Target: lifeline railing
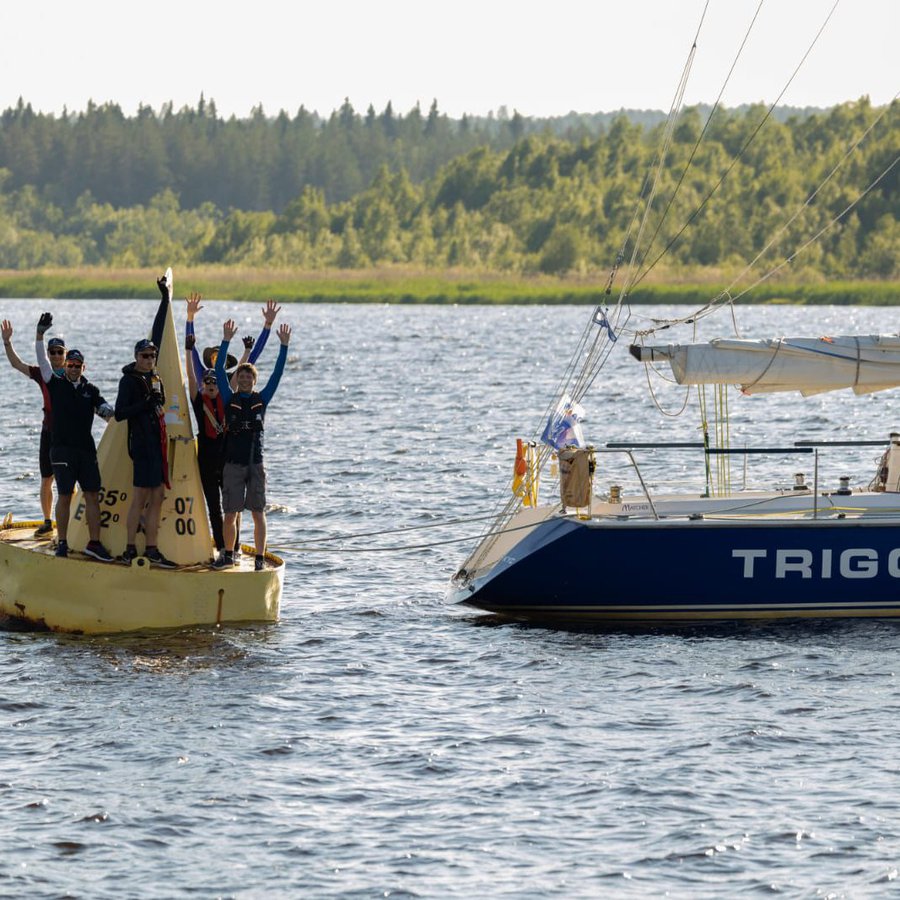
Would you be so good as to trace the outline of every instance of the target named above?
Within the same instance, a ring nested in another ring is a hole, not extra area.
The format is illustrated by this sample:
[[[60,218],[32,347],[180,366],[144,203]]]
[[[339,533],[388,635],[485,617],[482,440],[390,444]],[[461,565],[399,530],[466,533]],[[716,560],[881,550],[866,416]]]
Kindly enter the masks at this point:
[[[659,520],[659,515],[650,493],[639,467],[629,446],[616,445],[607,443],[606,448],[595,448],[593,453],[623,453],[628,457],[640,483],[641,487],[649,505],[655,520]]]

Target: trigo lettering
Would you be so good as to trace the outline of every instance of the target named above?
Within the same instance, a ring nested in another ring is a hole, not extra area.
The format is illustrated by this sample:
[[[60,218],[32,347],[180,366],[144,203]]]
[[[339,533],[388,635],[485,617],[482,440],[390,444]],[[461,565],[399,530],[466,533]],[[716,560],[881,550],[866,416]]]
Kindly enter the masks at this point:
[[[900,548],[891,549],[884,561],[874,548],[849,548],[836,553],[831,547],[817,551],[806,549],[732,549],[732,557],[742,562],[744,579],[751,579],[760,575],[773,576],[777,579],[796,578],[806,579],[839,577],[850,579],[868,579],[877,577],[883,564],[888,576],[900,579]]]

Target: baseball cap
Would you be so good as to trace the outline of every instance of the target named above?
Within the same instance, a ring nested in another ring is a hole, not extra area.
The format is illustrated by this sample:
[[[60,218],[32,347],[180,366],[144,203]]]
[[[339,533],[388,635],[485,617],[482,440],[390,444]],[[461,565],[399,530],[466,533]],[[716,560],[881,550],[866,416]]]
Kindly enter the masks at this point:
[[[59,337],[54,337],[49,339],[47,343],[48,349],[54,347],[65,347],[65,342],[63,338]]]
[[[84,357],[81,351],[77,349],[70,349],[66,354],[66,361],[73,360],[83,363],[84,361]]]
[[[142,351],[151,350],[156,350],[158,349],[151,339],[141,339],[135,344],[134,351],[136,354]]]

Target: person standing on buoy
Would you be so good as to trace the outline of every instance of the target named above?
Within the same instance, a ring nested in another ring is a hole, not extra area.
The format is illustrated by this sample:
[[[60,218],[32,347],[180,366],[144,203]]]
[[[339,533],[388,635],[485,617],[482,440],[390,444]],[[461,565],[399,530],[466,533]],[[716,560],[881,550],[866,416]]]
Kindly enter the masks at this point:
[[[187,298],[187,316],[185,337],[186,367],[188,378],[188,396],[193,407],[197,426],[197,450],[199,470],[216,551],[219,556],[225,549],[221,498],[225,440],[225,408],[219,391],[214,368],[219,347],[205,349],[202,358],[196,347],[194,319],[203,308],[200,293],[191,293]],[[272,326],[281,308],[271,299],[262,310],[264,325],[257,339],[250,337],[243,337],[244,351],[240,363],[255,363],[268,341]],[[236,519],[233,560],[240,559],[240,514]],[[239,362],[229,355],[225,370],[235,369]]]
[[[50,457],[51,437],[51,414],[49,394],[39,367],[26,364],[17,354],[12,344],[13,326],[9,320],[3,320],[0,330],[8,360],[13,367],[37,383],[41,389],[43,397],[43,416],[39,447],[39,469],[41,478],[40,501],[44,522],[35,531],[35,537],[49,537],[53,531],[52,516],[53,500],[52,496],[53,470]],[[55,374],[61,377],[66,373],[64,365],[66,350],[65,341],[60,337],[53,337],[47,343],[47,353]]]
[[[57,487],[56,517],[58,538],[56,557],[67,558],[69,550],[67,540],[72,497],[77,483],[82,489],[89,540],[82,553],[102,562],[111,562],[113,558],[100,541],[100,519],[99,496],[101,480],[92,428],[94,415],[99,415],[108,421],[114,410],[104,399],[97,388],[84,377],[84,356],[78,348],[66,351],[63,376],[56,375],[46,353],[43,336],[53,322],[50,313],[44,313],[40,318],[37,330],[36,351],[38,364],[49,394],[51,410],[51,444],[50,455]]]
[[[238,365],[235,377],[237,389],[232,391],[225,367],[229,344],[237,332],[235,321],[229,319],[223,326],[223,339],[216,361],[215,372],[219,390],[225,406],[226,432],[224,455],[222,503],[224,515],[223,529],[225,549],[213,564],[216,569],[234,565],[233,547],[235,539],[237,514],[243,509],[250,509],[254,521],[255,571],[264,570],[267,535],[266,506],[266,475],[263,459],[263,435],[266,410],[278,386],[285,366],[291,333],[291,326],[283,322],[278,331],[280,346],[274,369],[266,385],[260,391],[256,390],[258,374],[256,367],[248,363]]]
[[[164,556],[158,549],[157,540],[161,510],[168,479],[167,440],[164,416],[165,388],[156,370],[156,363],[170,301],[168,285],[164,276],[157,281],[162,297],[150,338],[137,341],[134,348],[134,361],[123,367],[115,408],[116,421],[128,421],[128,451],[133,463],[133,484],[132,501],[126,522],[126,547],[121,558],[128,563],[137,557],[136,536],[142,523],[145,534],[145,555],[151,564],[163,568],[176,568],[176,564]]]

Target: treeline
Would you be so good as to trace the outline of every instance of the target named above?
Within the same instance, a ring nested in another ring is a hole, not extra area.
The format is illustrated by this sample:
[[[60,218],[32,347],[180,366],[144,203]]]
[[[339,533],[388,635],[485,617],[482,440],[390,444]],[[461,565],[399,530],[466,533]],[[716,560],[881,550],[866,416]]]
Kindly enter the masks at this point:
[[[208,201],[220,209],[280,212],[308,186],[321,190],[329,204],[346,200],[368,187],[383,165],[393,172],[404,171],[415,184],[431,179],[447,162],[481,146],[504,151],[527,135],[542,134],[575,143],[601,136],[619,115],[650,129],[666,118],[661,111],[629,110],[616,113],[575,114],[551,118],[526,118],[503,107],[487,117],[448,118],[434,101],[425,115],[418,105],[404,115],[396,113],[390,103],[378,114],[371,105],[362,115],[347,101],[325,119],[301,106],[293,117],[284,111],[267,118],[261,106],[253,109],[248,119],[220,118],[214,101],[201,98],[197,106],[175,111],[171,103],[156,111],[144,105],[130,118],[115,104],[91,105],[83,112],[58,116],[36,112],[24,100],[0,114],[0,168],[9,170],[5,190],[34,186],[43,200],[67,210],[84,194],[118,208],[146,204],[166,190],[178,195],[182,207],[193,209]],[[810,115],[810,110],[782,108],[779,117]]]
[[[646,179],[658,151],[664,123],[643,125],[622,115],[598,127],[599,136],[562,136],[515,115],[477,122],[451,121],[433,106],[427,115],[357,114],[348,103],[324,122],[305,112],[267,120],[260,109],[248,120],[221,120],[208,105],[179,113],[143,111],[129,120],[113,107],[98,107],[74,118],[39,116],[23,105],[1,118],[0,183],[0,267],[16,269],[93,264],[126,267],[172,263],[320,268],[407,264],[428,268],[449,266],[513,273],[593,272],[607,270],[623,247],[628,255],[638,229],[634,217],[637,199],[652,189]],[[674,129],[660,178],[652,183],[655,212],[643,227],[642,262],[646,270],[661,253],[669,266],[741,266],[772,240],[766,259],[774,263],[806,245],[790,267],[792,277],[891,278],[900,274],[899,166],[890,167],[900,145],[899,104],[877,110],[864,99],[823,112],[766,118],[764,107],[718,111],[707,126],[703,109],[687,109]],[[165,186],[149,199],[124,203],[107,200],[68,173],[77,150],[61,151],[60,133],[75,135],[93,178],[139,192],[139,177],[155,171]],[[255,179],[258,191],[243,202],[214,200],[212,172],[231,186],[231,196]],[[11,169],[7,154],[30,133],[31,169],[19,158]],[[333,187],[309,176],[327,161],[333,164]],[[131,168],[116,168],[114,157],[132,154]],[[858,148],[847,152],[878,119]],[[167,152],[153,155],[161,141]]]

